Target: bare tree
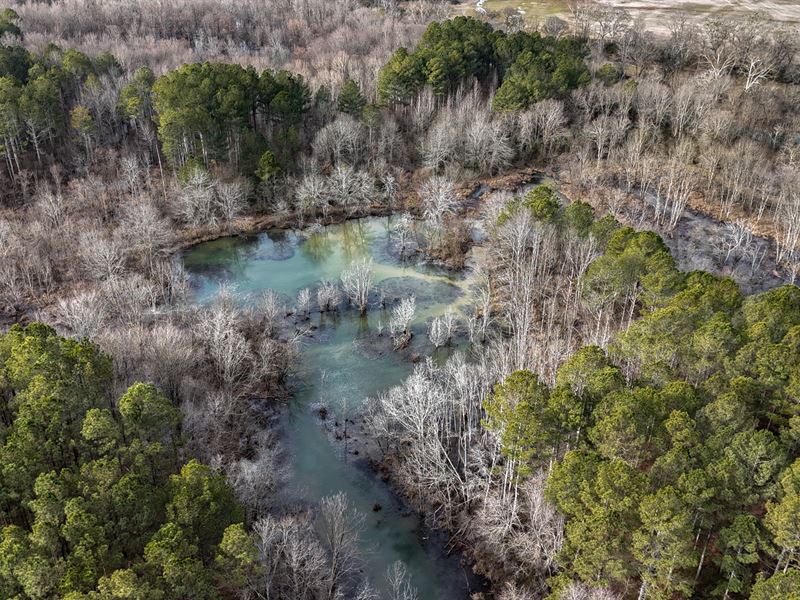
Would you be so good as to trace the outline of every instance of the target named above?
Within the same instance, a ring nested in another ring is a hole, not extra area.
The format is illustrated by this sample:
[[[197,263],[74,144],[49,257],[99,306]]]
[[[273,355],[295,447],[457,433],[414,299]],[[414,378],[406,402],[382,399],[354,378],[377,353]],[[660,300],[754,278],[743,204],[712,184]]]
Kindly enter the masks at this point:
[[[126,324],[131,324],[140,322],[147,311],[152,311],[156,304],[158,297],[157,287],[138,273],[134,273],[105,280],[101,286],[101,290],[107,310],[111,316]]]
[[[487,111],[480,111],[467,128],[464,137],[464,145],[465,165],[474,168],[481,173],[494,174],[503,169],[508,167],[514,156],[514,152],[509,136],[500,120],[495,118]]]
[[[241,330],[242,315],[230,290],[222,289],[210,308],[200,311],[197,328],[197,336],[204,347],[222,387],[223,392],[232,399],[239,390],[239,386],[247,380],[249,372],[248,367],[251,357],[249,346],[245,337]]]
[[[206,226],[213,226],[217,223],[214,183],[206,172],[198,167],[191,171],[185,184],[178,190],[176,208],[179,218],[191,227]]]
[[[774,67],[771,56],[769,52],[762,51],[760,52],[755,52],[748,56],[744,65],[745,73],[745,81],[744,88],[746,92],[750,91],[754,88],[762,83],[768,76],[772,74]]]
[[[437,237],[441,234],[445,217],[455,212],[457,205],[454,185],[452,181],[444,177],[433,176],[420,187],[420,194],[423,210],[423,216]]]
[[[631,26],[632,20],[630,13],[626,10],[621,8],[604,4],[595,3],[591,5],[590,18],[593,22],[593,28],[596,35],[602,43],[609,41],[617,41],[626,33]]]
[[[393,174],[387,172],[379,179],[383,188],[383,193],[387,203],[390,208],[394,207],[396,202],[399,191],[399,188],[397,180]]]
[[[407,213],[402,213],[391,221],[391,232],[399,249],[400,258],[403,259],[406,251],[410,244],[413,237],[414,229],[414,219]]]
[[[258,441],[256,453],[253,458],[241,458],[227,465],[226,470],[228,480],[236,492],[237,497],[248,510],[248,514],[256,519],[264,516],[272,505],[275,491],[281,483],[286,474],[285,466],[282,465],[280,448],[270,432],[265,430],[258,435]]]
[[[415,296],[411,296],[401,300],[397,305],[393,307],[389,325],[389,329],[394,341],[394,345],[396,349],[406,345],[411,337],[410,324],[414,317],[416,302]]]
[[[658,180],[656,191],[656,220],[659,224],[664,225],[667,231],[674,230],[683,213],[695,183],[693,173],[687,165],[692,162],[692,146],[688,143],[681,143],[674,147],[671,155]]]
[[[720,253],[720,259],[723,266],[728,263],[731,256],[737,254],[748,246],[752,236],[744,223],[738,222],[726,226],[724,234],[720,240],[718,249]]]
[[[698,94],[695,85],[691,82],[684,82],[675,92],[672,102],[671,120],[672,128],[672,133],[675,138],[679,138],[690,130],[701,117],[707,109],[709,104],[708,98]]]
[[[714,79],[725,76],[735,67],[738,55],[741,51],[736,42],[737,24],[735,20],[729,17],[711,17],[704,22],[702,46],[700,54],[708,70],[709,76]]]
[[[329,205],[327,199],[327,183],[324,177],[316,173],[307,173],[302,177],[295,190],[295,195],[297,200],[297,204],[300,214],[304,216],[318,211],[322,212],[323,216],[327,216]]]
[[[122,245],[116,240],[105,235],[97,230],[92,230],[82,234],[79,249],[79,253],[85,270],[92,278],[99,281],[114,278],[123,273],[125,264],[125,257]]]
[[[2,301],[4,308],[12,308],[24,298],[24,287],[16,264],[3,256],[4,260],[0,261],[0,301]]]
[[[437,348],[445,345],[448,340],[446,329],[442,317],[435,317],[428,326],[428,337],[431,343]]]
[[[541,29],[545,35],[557,38],[564,34],[568,28],[568,24],[564,20],[554,16],[550,16],[545,19]]]
[[[618,600],[619,596],[607,588],[593,588],[585,584],[577,582],[572,582],[566,587],[559,600]]]
[[[419,23],[426,23],[433,20],[440,20],[445,18],[449,15],[450,9],[447,2],[443,0],[421,0],[408,6],[413,19]]]
[[[357,570],[359,558],[358,544],[365,517],[355,509],[351,507],[347,497],[342,491],[334,495],[323,498],[320,505],[320,514],[319,525],[322,539],[328,548],[330,569],[327,579],[329,585],[327,596],[330,600],[340,597],[338,593],[346,582]]]
[[[424,166],[437,171],[453,160],[457,153],[457,149],[458,139],[452,123],[439,119],[428,130],[426,135],[422,142],[421,151]]]
[[[245,187],[239,180],[227,183],[221,183],[216,186],[217,202],[217,208],[224,223],[230,223],[236,219],[244,210],[247,196]]]
[[[661,49],[654,35],[645,29],[644,18],[640,16],[633,20],[631,27],[621,35],[618,41],[619,53],[623,68],[628,64],[635,65],[637,75],[641,75],[645,69],[658,58]]]
[[[362,259],[351,264],[349,268],[342,272],[341,277],[343,291],[351,303],[358,307],[361,315],[366,314],[369,302],[369,295],[372,288],[373,281],[372,260]]]
[[[429,360],[417,366],[414,372],[405,382],[370,401],[370,425],[380,443],[396,452],[400,459],[396,473],[398,480],[411,498],[419,502],[421,506],[434,505],[443,507],[436,514],[437,520],[444,524],[452,525],[457,514],[470,504],[476,485],[470,468],[472,448],[469,442],[476,433],[481,417],[481,402],[490,380],[482,369],[468,365],[460,355],[456,355],[440,370]]]
[[[547,157],[551,156],[559,142],[562,139],[567,135],[566,125],[567,121],[564,109],[564,105],[562,101],[551,99],[547,99],[538,102],[529,110],[532,117],[534,126],[542,145],[543,154]]]
[[[323,280],[317,290],[317,301],[319,308],[322,312],[337,310],[338,307],[341,301],[341,292],[339,288],[334,282],[327,280]]]
[[[311,290],[308,288],[304,288],[297,294],[297,312],[303,319],[308,319],[310,310],[311,298]]]
[[[791,267],[795,263],[800,263],[800,194],[797,189],[789,188],[781,194],[780,202],[777,212],[778,218],[776,219],[779,235],[778,239],[777,258],[779,262],[783,262]]]
[[[265,332],[268,336],[273,335],[277,327],[284,312],[279,296],[272,290],[266,290],[261,297],[257,306],[257,312],[262,319]]]
[[[605,115],[601,115],[588,124],[586,130],[589,137],[594,144],[596,151],[596,158],[598,167],[601,160],[614,148],[621,143],[630,124],[628,117],[622,114],[613,117]]]
[[[417,590],[412,586],[410,575],[404,563],[397,561],[387,569],[386,578],[390,588],[390,595],[389,600],[418,600]]]
[[[680,70],[695,60],[698,49],[701,45],[700,40],[701,32],[688,15],[684,14],[679,14],[666,22],[670,33],[669,41],[665,49],[665,61],[668,67],[674,70]]]
[[[331,123],[322,128],[316,135],[312,146],[316,157],[323,162],[330,162],[334,164],[346,162],[356,165],[363,159],[366,138],[365,125],[348,114],[341,114]]]
[[[660,128],[666,121],[666,119],[670,112],[672,99],[670,91],[668,87],[657,80],[649,79],[645,79],[640,82],[636,90],[636,106],[640,119],[645,119],[656,129]]]
[[[134,252],[141,252],[145,259],[147,265],[151,265],[157,251],[167,244],[171,237],[172,229],[168,220],[163,217],[152,202],[143,198],[127,206],[124,210],[120,227],[123,238]]]
[[[375,193],[374,182],[369,174],[363,171],[358,171],[345,164],[337,164],[328,181],[327,191],[331,200],[338,205],[344,207],[349,217],[365,210],[368,206]]]
[[[95,291],[89,291],[67,299],[59,299],[57,313],[60,320],[77,338],[93,337],[106,325],[108,318],[102,296]]]
[[[440,347],[450,343],[455,331],[456,323],[456,314],[449,308],[444,314],[436,317],[431,322],[428,331],[428,335],[431,342],[436,347]]]
[[[59,193],[54,193],[48,189],[38,194],[38,198],[36,204],[37,211],[41,214],[43,222],[53,228],[60,226],[63,223],[66,216],[66,204],[63,196]]]
[[[154,381],[165,394],[177,403],[181,396],[181,386],[199,362],[200,358],[198,348],[193,341],[191,333],[185,328],[168,323],[161,322],[154,325],[148,330],[148,341],[145,352],[146,361],[149,371],[147,379]]]
[[[592,0],[567,0],[567,5],[573,20],[573,27],[576,35],[583,38],[588,37],[591,24],[593,4]]]
[[[327,594],[329,569],[325,551],[317,539],[307,519],[302,516],[296,517],[287,516],[279,518],[267,514],[254,524],[261,563],[264,570],[264,582],[259,592],[266,599],[295,598],[302,600],[311,600]]]
[[[380,600],[380,596],[378,594],[369,584],[365,582],[359,588],[354,596],[354,600]]]
[[[524,588],[519,587],[512,582],[507,582],[505,586],[500,593],[497,600],[535,600],[535,596],[529,591]]]

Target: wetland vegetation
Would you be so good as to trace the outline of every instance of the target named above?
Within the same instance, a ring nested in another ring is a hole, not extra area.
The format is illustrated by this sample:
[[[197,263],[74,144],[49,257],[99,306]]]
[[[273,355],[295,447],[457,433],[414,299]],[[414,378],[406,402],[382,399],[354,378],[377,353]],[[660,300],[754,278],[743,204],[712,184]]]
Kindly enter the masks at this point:
[[[0,308],[0,597],[18,600],[378,600],[796,599],[800,581],[800,287],[800,204],[797,33],[791,21],[753,12],[675,16],[654,29],[613,3],[569,0],[569,15],[530,20],[491,11],[469,18],[443,0],[343,0],[135,0],[23,0],[0,10]]]

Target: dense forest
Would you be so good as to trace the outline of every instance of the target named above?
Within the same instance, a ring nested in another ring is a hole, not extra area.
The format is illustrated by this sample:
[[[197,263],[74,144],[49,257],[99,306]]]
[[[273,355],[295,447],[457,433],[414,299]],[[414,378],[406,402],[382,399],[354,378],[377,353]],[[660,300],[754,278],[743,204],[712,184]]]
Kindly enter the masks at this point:
[[[127,598],[210,597],[214,579],[228,580],[231,566],[241,568],[256,552],[242,526],[244,514],[225,478],[196,461],[180,464],[179,410],[151,384],[135,383],[118,400],[109,396],[112,372],[111,359],[89,342],[60,339],[52,329],[35,323],[24,328],[16,326],[2,338],[4,405],[3,432],[3,597]],[[96,586],[97,592],[82,594]]]
[[[710,598],[800,599],[800,208],[800,69],[797,28],[759,15],[677,16],[657,34],[611,3],[569,0],[570,19],[525,20],[516,14],[453,17],[451,5],[441,1],[213,0],[27,0],[7,4],[0,14],[0,393],[0,597],[18,600],[370,599],[417,600],[413,572],[395,564],[381,584],[365,579],[358,550],[363,520],[343,493],[326,497],[316,506],[288,506],[279,498],[288,467],[278,423],[314,334],[310,315],[380,312],[398,355],[422,332],[435,354],[419,357],[406,381],[358,404],[359,419],[373,444],[370,459],[429,529],[443,533],[487,583],[473,598],[575,600]],[[198,303],[178,251],[201,241],[277,228],[310,231],[371,215],[385,216],[397,264],[425,264],[474,277],[468,304],[414,326],[415,298],[377,295],[371,261],[355,262],[340,274],[288,297],[268,291],[246,302],[225,286],[210,302]]]

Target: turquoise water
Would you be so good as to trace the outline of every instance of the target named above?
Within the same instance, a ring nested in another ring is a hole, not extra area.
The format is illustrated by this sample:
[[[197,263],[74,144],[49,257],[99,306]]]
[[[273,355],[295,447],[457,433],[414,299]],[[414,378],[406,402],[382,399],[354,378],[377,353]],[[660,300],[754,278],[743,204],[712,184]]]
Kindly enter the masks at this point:
[[[362,438],[359,407],[365,399],[402,382],[414,366],[408,358],[433,353],[425,335],[426,321],[450,307],[456,310],[466,302],[468,281],[433,268],[403,265],[391,252],[387,218],[370,218],[333,226],[311,235],[288,232],[269,232],[246,238],[224,238],[196,246],[185,253],[184,262],[198,302],[211,298],[222,285],[233,285],[245,301],[268,288],[282,295],[291,306],[299,289],[316,286],[322,278],[337,281],[342,271],[354,260],[371,256],[376,287],[373,309],[361,318],[356,310],[346,308],[335,314],[312,313],[309,323],[315,328],[302,347],[300,371],[293,379],[293,395],[286,414],[283,442],[289,458],[290,472],[288,489],[283,492],[288,501],[316,506],[323,497],[343,491],[366,519],[361,545],[364,574],[377,589],[385,592],[385,572],[397,560],[405,562],[421,600],[467,598],[471,583],[466,569],[460,566],[458,556],[444,557],[442,538],[425,530],[418,515],[407,509],[387,485],[366,464],[358,441]],[[408,349],[393,353],[389,339],[377,336],[378,322],[388,323],[388,311],[380,308],[381,291],[388,307],[392,302],[413,294],[417,299],[417,311],[412,327],[415,334]],[[324,422],[313,409],[320,402],[329,408],[340,428],[349,415],[348,433],[354,440],[347,445],[332,438],[330,421]],[[372,510],[377,503],[381,511]]]

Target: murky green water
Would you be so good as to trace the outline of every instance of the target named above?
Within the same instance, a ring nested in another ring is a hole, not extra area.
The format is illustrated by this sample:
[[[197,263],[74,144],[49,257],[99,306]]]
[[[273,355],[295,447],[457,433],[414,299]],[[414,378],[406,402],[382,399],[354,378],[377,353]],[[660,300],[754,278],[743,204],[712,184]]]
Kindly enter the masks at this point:
[[[319,401],[330,407],[341,427],[344,414],[353,418],[347,432],[357,440],[361,437],[359,408],[364,399],[401,382],[413,367],[407,357],[432,353],[425,336],[425,321],[450,306],[456,308],[465,302],[467,282],[449,277],[445,272],[402,265],[389,251],[388,220],[373,218],[330,227],[317,234],[305,236],[289,232],[271,232],[248,238],[226,238],[198,245],[183,256],[198,302],[212,297],[222,284],[233,284],[244,299],[270,288],[292,302],[300,288],[315,286],[322,279],[338,280],[341,273],[355,258],[372,257],[375,282],[390,306],[393,300],[414,294],[417,299],[417,311],[413,326],[415,333],[410,348],[402,353],[392,352],[387,338],[376,338],[378,322],[388,323],[388,312],[375,308],[362,318],[356,310],[346,309],[335,315],[313,313],[310,322],[316,327],[303,349],[301,372],[294,380],[295,392],[287,412],[284,442],[290,461],[290,488],[284,492],[287,500],[316,505],[321,498],[342,491],[367,518],[361,547],[365,574],[376,589],[385,590],[385,570],[398,559],[406,563],[421,600],[468,598],[469,579],[457,556],[444,557],[442,540],[423,529],[419,517],[407,510],[382,480],[368,469],[362,457],[352,454],[358,443],[338,443],[312,408]],[[372,511],[376,503],[382,506],[381,511]]]

